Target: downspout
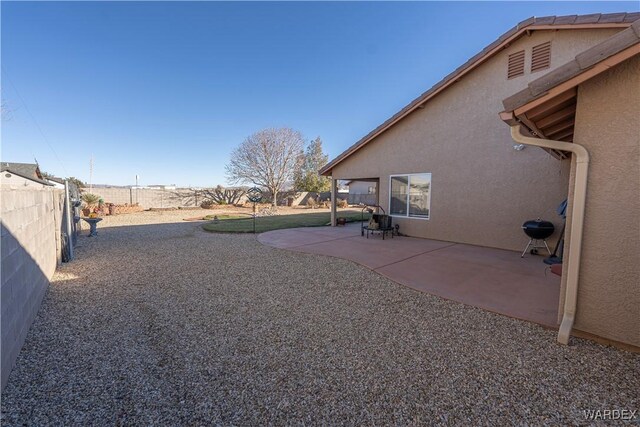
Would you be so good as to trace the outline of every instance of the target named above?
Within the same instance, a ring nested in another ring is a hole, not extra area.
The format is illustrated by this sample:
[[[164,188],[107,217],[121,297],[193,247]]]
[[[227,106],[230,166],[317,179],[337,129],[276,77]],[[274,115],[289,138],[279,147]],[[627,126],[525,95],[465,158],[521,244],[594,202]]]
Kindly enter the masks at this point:
[[[589,161],[589,152],[579,144],[525,136],[521,132],[521,124],[511,125],[511,135],[513,140],[522,144],[554,149],[574,153],[576,162],[573,202],[573,207],[571,217],[571,231],[568,243],[569,247],[568,260],[566,264],[566,283],[565,298],[562,321],[558,333],[557,342],[568,345],[571,331],[574,323],[577,303],[578,284],[580,267],[584,218],[586,198],[587,180]]]

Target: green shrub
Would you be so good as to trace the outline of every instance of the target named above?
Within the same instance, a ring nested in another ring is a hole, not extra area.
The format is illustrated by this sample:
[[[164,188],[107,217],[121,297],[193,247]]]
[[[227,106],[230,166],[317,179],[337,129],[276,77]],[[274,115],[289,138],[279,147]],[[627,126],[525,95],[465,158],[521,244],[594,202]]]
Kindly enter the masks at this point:
[[[83,193],[81,197],[87,206],[87,207],[91,207],[97,204],[101,198],[99,197],[101,196],[91,193]]]
[[[206,209],[211,209],[215,207],[218,203],[216,202],[211,199],[206,199],[200,204],[201,208]]]

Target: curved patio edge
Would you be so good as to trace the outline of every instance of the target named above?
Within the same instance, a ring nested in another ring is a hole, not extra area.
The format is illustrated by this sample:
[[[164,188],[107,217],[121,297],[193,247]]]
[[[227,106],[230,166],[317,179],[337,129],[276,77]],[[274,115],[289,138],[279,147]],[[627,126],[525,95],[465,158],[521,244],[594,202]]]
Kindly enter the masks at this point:
[[[351,224],[344,227],[312,227],[275,230],[259,234],[256,239],[264,245],[292,251],[326,256],[348,260],[367,268],[399,284],[412,289],[514,318],[535,323],[548,328],[557,329],[560,277],[545,273],[546,265],[541,262],[541,257],[532,256],[522,259],[517,252],[456,243],[401,236],[383,240],[377,235],[368,238],[361,236],[359,224]]]

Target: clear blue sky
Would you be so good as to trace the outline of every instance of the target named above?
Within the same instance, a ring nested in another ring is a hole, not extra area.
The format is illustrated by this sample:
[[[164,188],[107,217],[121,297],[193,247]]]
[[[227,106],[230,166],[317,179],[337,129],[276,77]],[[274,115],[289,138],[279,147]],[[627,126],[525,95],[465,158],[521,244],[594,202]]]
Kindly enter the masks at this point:
[[[232,149],[251,133],[266,127],[289,126],[302,132],[308,140],[320,136],[330,157],[334,157],[521,20],[533,16],[638,11],[638,2],[548,2],[456,3],[450,2],[376,3],[285,3],[53,2],[2,2],[2,99],[9,111],[2,121],[2,161],[30,162],[36,157],[43,170],[62,176],[67,175],[89,180],[89,157],[94,156],[94,183],[132,184],[137,173],[141,184],[169,184],[205,186],[225,183],[224,166]]]

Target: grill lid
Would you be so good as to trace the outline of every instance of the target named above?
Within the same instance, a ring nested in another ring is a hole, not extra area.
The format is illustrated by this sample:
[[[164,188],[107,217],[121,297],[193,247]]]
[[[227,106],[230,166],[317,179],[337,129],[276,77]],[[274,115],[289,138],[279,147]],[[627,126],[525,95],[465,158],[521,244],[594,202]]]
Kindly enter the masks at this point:
[[[532,238],[537,239],[545,239],[553,234],[555,228],[552,222],[542,220],[538,218],[537,220],[530,220],[523,223],[522,228],[527,235]]]

